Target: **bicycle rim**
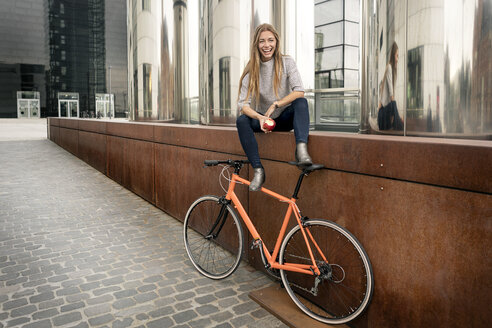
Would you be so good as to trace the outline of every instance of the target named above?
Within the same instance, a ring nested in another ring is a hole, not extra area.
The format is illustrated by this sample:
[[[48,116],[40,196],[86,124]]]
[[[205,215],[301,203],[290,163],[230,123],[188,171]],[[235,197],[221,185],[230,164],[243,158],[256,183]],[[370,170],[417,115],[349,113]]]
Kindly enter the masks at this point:
[[[195,201],[191,206],[186,215],[184,223],[184,242],[187,253],[192,263],[197,270],[204,275],[212,279],[222,279],[230,275],[236,270],[240,263],[243,246],[243,238],[242,229],[236,214],[230,205],[221,204],[218,196],[204,196]],[[219,219],[218,225],[214,224]],[[221,217],[218,216],[222,213]]]
[[[325,262],[311,241],[310,245],[316,262],[322,273],[318,278],[312,275],[280,270],[282,280],[289,295],[300,309],[314,319],[329,324],[341,324],[346,323],[354,319],[362,313],[368,305],[372,296],[374,283],[371,264],[367,255],[361,245],[351,233],[331,221],[319,220],[311,220],[306,223],[306,228],[311,234],[328,261]],[[283,242],[280,252],[280,264],[289,263],[312,264],[301,229],[297,225],[288,233]]]

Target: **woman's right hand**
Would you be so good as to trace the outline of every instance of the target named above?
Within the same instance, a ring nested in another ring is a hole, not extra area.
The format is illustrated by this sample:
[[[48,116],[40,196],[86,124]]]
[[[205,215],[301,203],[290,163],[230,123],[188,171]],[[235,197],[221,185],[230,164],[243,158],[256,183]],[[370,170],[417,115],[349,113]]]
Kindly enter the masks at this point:
[[[261,130],[265,133],[269,133],[272,132],[264,128],[264,125],[265,121],[269,118],[267,117],[262,115],[261,114],[258,118],[260,125]]]

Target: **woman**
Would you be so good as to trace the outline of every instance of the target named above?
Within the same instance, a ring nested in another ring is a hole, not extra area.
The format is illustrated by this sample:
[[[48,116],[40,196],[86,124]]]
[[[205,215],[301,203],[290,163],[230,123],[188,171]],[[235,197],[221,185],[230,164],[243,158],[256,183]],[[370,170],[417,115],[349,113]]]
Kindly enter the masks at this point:
[[[396,42],[394,42],[391,49],[389,62],[386,68],[385,73],[380,88],[380,99],[378,117],[379,130],[386,130],[392,128],[396,130],[403,130],[403,123],[399,115],[394,95],[394,89],[397,76],[397,66],[399,58],[399,50]]]
[[[265,180],[265,172],[260,160],[257,142],[253,132],[270,132],[264,126],[265,121],[270,118],[274,119],[276,124],[273,131],[289,131],[294,129],[296,144],[296,159],[299,165],[311,165],[312,161],[307,150],[307,145],[309,130],[309,114],[307,102],[304,96],[304,91],[301,79],[295,62],[291,57],[282,55],[279,50],[279,35],[271,24],[262,24],[256,29],[250,51],[250,59],[240,79],[240,85],[238,106],[242,114],[238,118],[236,123],[241,144],[254,170],[254,176],[249,187],[252,192],[260,189]]]

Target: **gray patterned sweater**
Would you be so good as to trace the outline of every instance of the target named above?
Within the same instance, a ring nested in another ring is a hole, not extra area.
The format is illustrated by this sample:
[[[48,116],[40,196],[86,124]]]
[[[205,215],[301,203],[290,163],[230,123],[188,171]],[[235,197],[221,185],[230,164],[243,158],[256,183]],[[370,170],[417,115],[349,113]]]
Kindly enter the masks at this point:
[[[276,97],[273,87],[273,79],[275,72],[274,63],[275,59],[260,63],[260,80],[259,84],[260,92],[259,102],[251,96],[247,99],[246,99],[249,80],[249,72],[243,79],[238,104],[238,108],[241,110],[244,105],[248,105],[259,113],[264,114],[274,101],[281,99],[294,91],[304,91],[302,81],[295,62],[290,56],[283,56],[283,69],[278,92],[279,98]],[[278,108],[272,113],[271,117],[274,119],[280,115],[284,109],[291,104],[286,105]]]

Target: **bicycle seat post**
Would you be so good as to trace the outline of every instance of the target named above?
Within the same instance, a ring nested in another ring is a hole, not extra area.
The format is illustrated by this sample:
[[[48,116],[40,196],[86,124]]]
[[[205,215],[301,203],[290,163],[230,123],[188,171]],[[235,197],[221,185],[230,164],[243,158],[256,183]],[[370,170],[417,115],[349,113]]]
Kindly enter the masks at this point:
[[[304,176],[308,174],[304,171],[302,171],[298,179],[297,184],[294,191],[292,198],[297,199],[298,199],[298,193],[300,189]]]

